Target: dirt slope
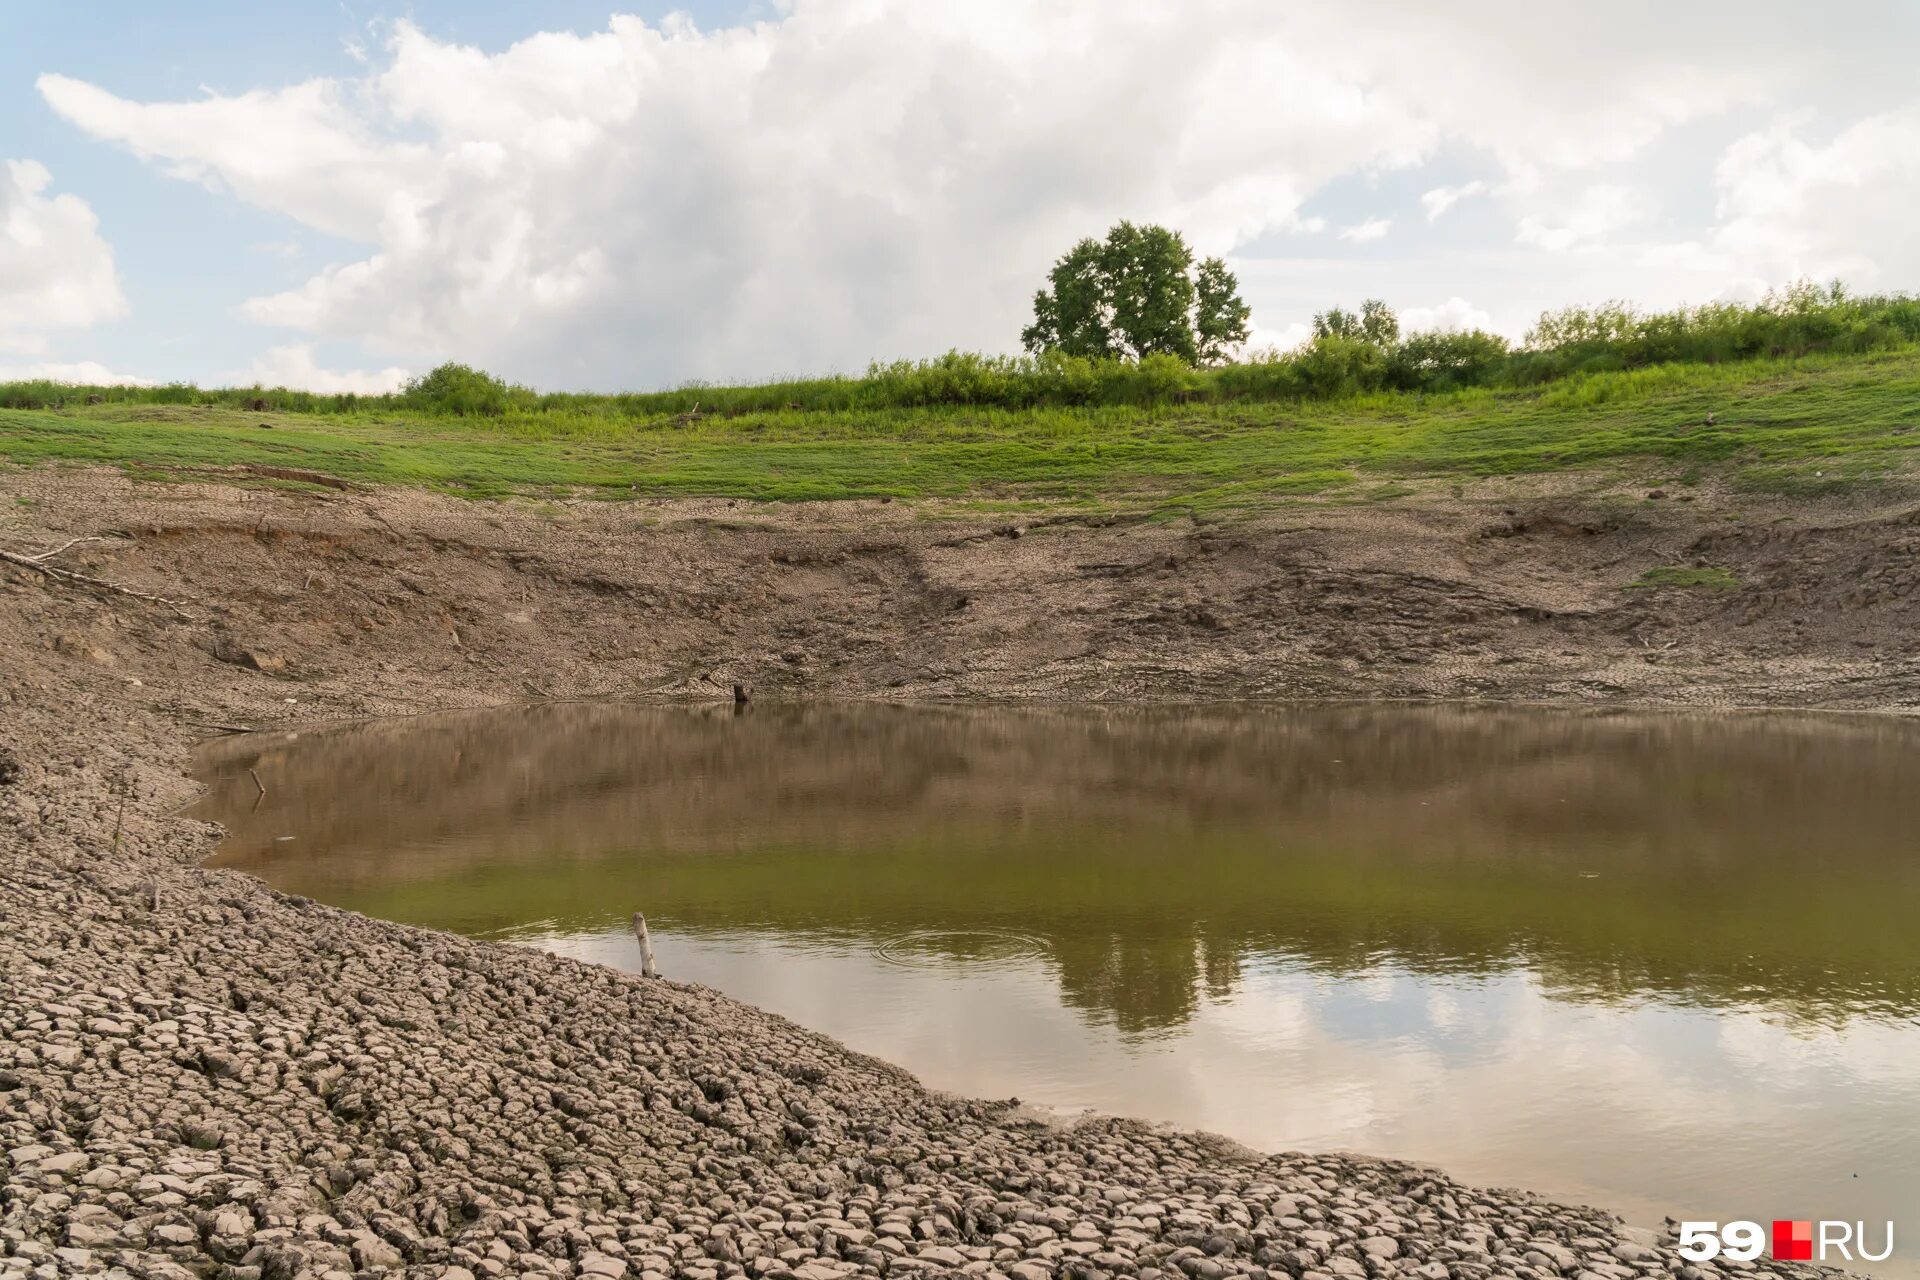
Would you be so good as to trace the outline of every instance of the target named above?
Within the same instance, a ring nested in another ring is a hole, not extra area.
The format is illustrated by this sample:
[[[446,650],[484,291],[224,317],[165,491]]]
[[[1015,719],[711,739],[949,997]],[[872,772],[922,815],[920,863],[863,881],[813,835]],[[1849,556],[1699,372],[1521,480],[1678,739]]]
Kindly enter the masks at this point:
[[[1898,709],[1920,703],[1920,657],[1911,641],[1920,600],[1920,507],[1718,502],[1507,494],[1365,506],[1318,505],[1234,523],[967,522],[880,502],[762,508],[733,502],[481,504],[404,491],[314,495],[214,486],[135,485],[114,473],[37,470],[0,474],[0,548],[31,553],[91,535],[50,562],[184,601],[177,610],[66,586],[0,563],[0,652],[17,679],[51,667],[117,705],[156,704],[186,720],[298,718],[528,698],[597,695],[720,696],[737,679],[761,697],[1039,698],[1444,697]],[[1665,566],[1724,568],[1738,586],[1630,589],[1643,572]]]

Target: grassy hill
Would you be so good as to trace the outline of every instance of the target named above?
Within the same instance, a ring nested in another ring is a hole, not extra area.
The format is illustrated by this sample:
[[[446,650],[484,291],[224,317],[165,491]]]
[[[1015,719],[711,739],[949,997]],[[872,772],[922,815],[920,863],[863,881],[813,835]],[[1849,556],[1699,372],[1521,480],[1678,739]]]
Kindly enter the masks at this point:
[[[359,484],[415,485],[474,496],[579,493],[608,498],[711,495],[749,499],[938,498],[974,504],[1190,512],[1249,508],[1310,495],[1378,500],[1407,492],[1408,482],[1576,470],[1685,486],[1709,478],[1757,492],[1817,493],[1888,484],[1912,475],[1920,452],[1920,351],[1911,350],[1716,364],[1671,364],[1574,376],[1533,388],[1381,393],[1320,400],[1243,400],[1015,408],[968,405],[668,412],[637,403],[621,414],[550,406],[477,419],[402,407],[395,399],[309,412],[226,393],[183,404],[119,397],[88,405],[78,393],[57,407],[0,409],[0,457],[15,463],[108,463],[153,480],[225,473],[260,483],[307,484],[306,472]]]

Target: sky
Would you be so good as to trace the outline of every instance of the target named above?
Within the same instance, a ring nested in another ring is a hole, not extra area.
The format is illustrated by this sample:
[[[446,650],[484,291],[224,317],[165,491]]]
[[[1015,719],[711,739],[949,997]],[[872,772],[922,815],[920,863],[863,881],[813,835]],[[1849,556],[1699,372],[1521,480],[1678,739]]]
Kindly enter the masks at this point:
[[[619,390],[833,372],[950,350],[1012,351],[1053,259],[1121,218],[1164,222],[1230,264],[1253,311],[1253,346],[1297,344],[1315,311],[1381,296],[1410,328],[1482,326],[1518,339],[1542,309],[1622,298],[1650,308],[1756,296],[1794,280],[1843,278],[1861,290],[1919,289],[1920,3],[1868,0],[1840,12],[1794,0],[1617,0],[1604,8],[1544,0],[714,0],[688,5],[486,0],[221,0],[162,6],[143,0],[0,0],[0,377],[287,385],[326,391],[384,389],[451,358],[545,389]]]

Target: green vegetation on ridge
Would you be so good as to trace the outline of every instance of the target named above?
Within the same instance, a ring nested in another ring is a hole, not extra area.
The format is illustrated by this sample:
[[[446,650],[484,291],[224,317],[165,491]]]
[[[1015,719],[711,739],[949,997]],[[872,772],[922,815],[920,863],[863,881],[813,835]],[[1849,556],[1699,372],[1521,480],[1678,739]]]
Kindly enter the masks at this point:
[[[1823,288],[1803,283],[1750,304],[1725,303],[1646,314],[1621,303],[1544,313],[1520,348],[1481,331],[1402,333],[1397,316],[1373,299],[1352,314],[1336,307],[1315,317],[1315,337],[1294,352],[1256,351],[1243,360],[1197,367],[1171,347],[1127,330],[1085,350],[1051,347],[1021,358],[954,352],[933,359],[874,364],[860,377],[830,376],[735,386],[692,384],[670,391],[613,394],[539,393],[463,365],[447,363],[389,395],[324,394],[266,387],[209,389],[178,383],[161,386],[88,386],[39,381],[0,384],[0,408],[45,409],[104,402],[354,415],[377,413],[472,417],[544,416],[632,424],[669,415],[847,413],[938,407],[1007,409],[1289,404],[1398,392],[1426,395],[1477,388],[1524,389],[1601,374],[1694,364],[1718,365],[1825,355],[1855,355],[1910,350],[1920,345],[1920,298],[1902,294],[1854,296],[1837,284]],[[1195,331],[1195,358],[1206,359],[1208,334]]]
[[[777,500],[894,496],[1172,511],[1247,507],[1291,495],[1348,492],[1378,498],[1406,493],[1405,480],[1578,470],[1687,479],[1713,474],[1754,490],[1816,495],[1907,474],[1920,429],[1920,299],[1801,286],[1752,305],[1727,304],[1649,315],[1616,305],[1546,314],[1520,349],[1489,333],[1401,334],[1397,318],[1379,302],[1317,315],[1314,340],[1296,351],[1203,368],[1162,350],[1119,359],[1048,350],[1022,358],[965,354],[874,367],[863,377],[621,395],[539,394],[458,364],[444,365],[389,397],[326,396],[283,390],[65,386],[47,383],[0,384],[0,459],[113,463],[156,478],[211,469],[308,470],[362,483],[417,485],[478,496],[572,490],[608,496],[705,495]]]
[[[117,464],[157,479],[214,467],[299,468],[370,484],[416,485],[477,496],[573,490],[606,496],[713,495],[777,501],[892,496],[1182,510],[1246,507],[1286,496],[1352,491],[1413,477],[1467,477],[1574,470],[1679,476],[1714,473],[1755,489],[1813,493],[1902,476],[1920,447],[1920,350],[1877,355],[1654,368],[1574,377],[1543,388],[1418,396],[1386,393],[1335,400],[1025,409],[939,405],[922,408],[658,415],[615,419],[590,411],[543,410],[483,419],[426,413],[391,404],[325,414],[124,400],[52,409],[0,411],[0,456],[20,463],[59,461]]]

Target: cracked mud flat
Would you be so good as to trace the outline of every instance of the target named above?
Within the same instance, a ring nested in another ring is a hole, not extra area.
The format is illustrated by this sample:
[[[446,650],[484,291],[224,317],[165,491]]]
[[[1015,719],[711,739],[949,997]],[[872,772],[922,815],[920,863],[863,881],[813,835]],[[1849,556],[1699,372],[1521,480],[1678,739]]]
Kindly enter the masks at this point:
[[[1912,708],[1920,686],[1910,635],[1920,531],[1912,509],[1827,505],[1728,510],[1520,492],[1406,508],[1310,507],[1225,525],[966,524],[876,503],[774,510],[722,503],[483,505],[405,493],[311,496],[210,486],[140,487],[103,472],[0,473],[0,546],[31,553],[88,535],[55,563],[184,602],[177,608],[82,589],[0,564],[0,1276],[682,1275],[691,1277],[970,1274],[1011,1277],[1421,1276],[1425,1278],[1712,1276],[1603,1212],[1459,1186],[1432,1169],[1347,1155],[1257,1155],[1219,1140],[1106,1119],[1054,1125],[1010,1105],[932,1095],[903,1073],[715,992],[359,917],[200,866],[217,833],[170,815],[192,796],[183,757],[213,727],[587,694],[695,696],[740,679],[761,696],[1063,697],[1486,696],[1574,701]],[[1622,591],[1645,568],[1698,561],[1728,568],[1744,585],[1726,592]],[[1810,1272],[1768,1260],[1724,1271]]]

